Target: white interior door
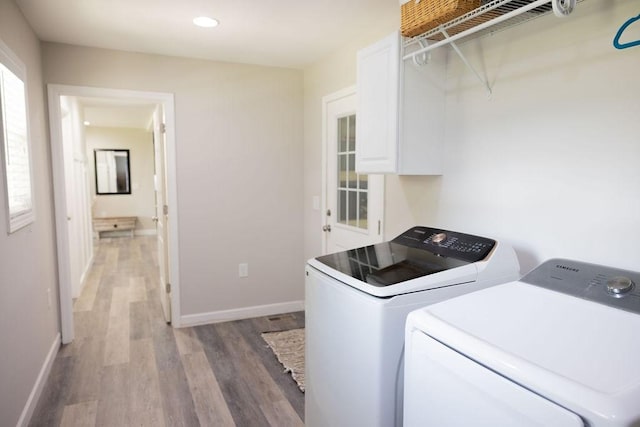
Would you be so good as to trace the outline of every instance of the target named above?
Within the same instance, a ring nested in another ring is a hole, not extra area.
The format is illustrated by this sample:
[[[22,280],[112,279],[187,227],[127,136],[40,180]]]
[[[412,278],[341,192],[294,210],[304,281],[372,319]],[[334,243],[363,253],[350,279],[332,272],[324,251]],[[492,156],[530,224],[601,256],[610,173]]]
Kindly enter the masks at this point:
[[[69,249],[69,266],[71,293],[73,298],[79,297],[83,287],[85,276],[92,263],[93,249],[91,223],[90,201],[86,169],[86,160],[84,140],[78,133],[79,121],[75,99],[65,97],[64,102],[60,100],[61,118],[61,134],[64,158],[64,163],[66,215]]]
[[[383,228],[384,176],[360,174],[355,173],[355,156],[357,142],[356,127],[356,99],[355,86],[327,96],[323,98],[323,117],[325,157],[326,161],[324,203],[324,223],[322,229],[324,233],[324,253],[330,253],[382,242]]]
[[[69,266],[72,294],[73,299],[79,297],[81,289],[80,277],[81,277],[81,269],[78,251],[82,246],[79,242],[79,236],[77,224],[78,219],[76,208],[75,168],[74,161],[73,125],[71,113],[62,107],[63,113],[61,126],[64,149],[64,160],[66,207],[66,214],[69,248]]]
[[[171,323],[171,287],[169,283],[168,236],[168,205],[166,173],[166,145],[164,125],[165,119],[162,106],[158,104],[154,116],[154,139],[155,173],[156,214],[155,219],[157,227],[157,242],[159,273],[159,294],[161,299],[161,303],[166,321]]]

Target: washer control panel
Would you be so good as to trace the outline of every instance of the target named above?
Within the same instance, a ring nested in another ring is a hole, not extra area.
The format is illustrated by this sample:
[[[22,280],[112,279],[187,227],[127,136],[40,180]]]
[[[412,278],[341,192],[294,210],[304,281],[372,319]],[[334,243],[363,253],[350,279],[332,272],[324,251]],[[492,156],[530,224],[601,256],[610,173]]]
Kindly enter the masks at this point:
[[[564,259],[551,259],[542,264],[523,277],[520,281],[610,306],[640,314],[640,272],[617,269],[610,267]]]
[[[428,251],[440,256],[454,258],[470,262],[475,262],[480,261],[486,258],[496,244],[495,240],[477,236],[451,231],[418,226],[410,229],[394,239],[392,243],[400,244],[411,247]]]

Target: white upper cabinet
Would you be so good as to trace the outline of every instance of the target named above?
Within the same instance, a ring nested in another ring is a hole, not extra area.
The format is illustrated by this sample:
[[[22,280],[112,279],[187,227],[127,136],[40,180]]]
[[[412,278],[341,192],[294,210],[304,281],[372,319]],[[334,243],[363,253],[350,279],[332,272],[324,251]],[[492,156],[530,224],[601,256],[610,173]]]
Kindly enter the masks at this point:
[[[395,32],[376,43],[359,51],[357,57],[357,112],[356,133],[358,140],[356,147],[356,172],[361,173],[390,173],[410,175],[438,175],[442,173],[442,147],[444,135],[444,94],[446,53],[441,50],[432,53],[427,65],[419,66],[410,61],[402,62],[401,37],[399,32]]]
[[[399,33],[394,33],[370,46],[359,51],[357,55],[357,110],[356,133],[357,137],[356,152],[356,172],[361,173],[394,173],[397,169],[397,155],[396,142],[398,135],[398,111],[400,67],[400,44]]]

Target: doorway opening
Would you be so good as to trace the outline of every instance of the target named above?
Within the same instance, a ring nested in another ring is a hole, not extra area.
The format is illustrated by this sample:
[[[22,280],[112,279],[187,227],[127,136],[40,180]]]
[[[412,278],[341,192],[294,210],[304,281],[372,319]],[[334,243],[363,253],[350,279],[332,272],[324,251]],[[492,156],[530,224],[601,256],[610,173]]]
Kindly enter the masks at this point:
[[[127,109],[148,110],[148,128],[151,132],[150,145],[153,161],[148,157],[146,166],[154,173],[153,180],[153,216],[148,220],[154,222],[158,240],[159,287],[165,319],[176,327],[180,326],[179,297],[179,283],[176,179],[175,126],[173,94],[58,85],[48,85],[54,193],[57,238],[61,329],[63,343],[70,343],[74,337],[73,312],[73,298],[79,291],[83,276],[91,265],[93,233],[91,224],[95,211],[88,187],[93,184],[91,180],[97,166],[89,155],[82,126],[87,126],[84,106],[90,105],[113,111]],[[114,115],[131,119],[129,111]],[[131,181],[131,190],[136,192],[136,183]],[[100,119],[109,120],[108,113]]]

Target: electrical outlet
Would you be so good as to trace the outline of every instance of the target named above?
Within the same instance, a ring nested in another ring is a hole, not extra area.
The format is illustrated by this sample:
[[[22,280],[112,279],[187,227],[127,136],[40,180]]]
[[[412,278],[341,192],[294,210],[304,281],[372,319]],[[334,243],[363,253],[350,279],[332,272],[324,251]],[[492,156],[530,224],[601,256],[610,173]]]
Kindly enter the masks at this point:
[[[240,263],[239,266],[238,270],[239,274],[239,277],[248,277],[249,274],[248,269],[248,263]]]

